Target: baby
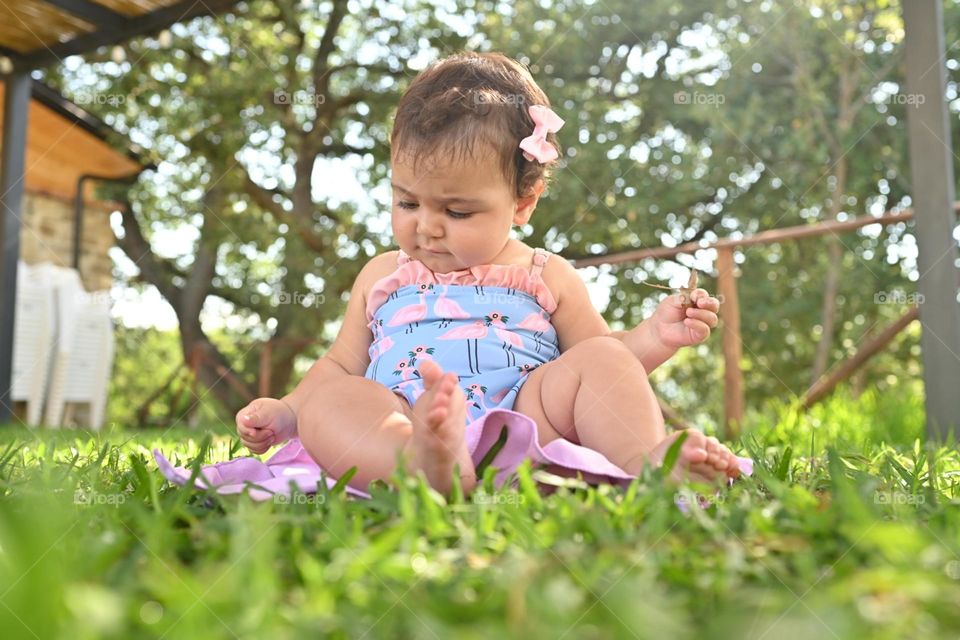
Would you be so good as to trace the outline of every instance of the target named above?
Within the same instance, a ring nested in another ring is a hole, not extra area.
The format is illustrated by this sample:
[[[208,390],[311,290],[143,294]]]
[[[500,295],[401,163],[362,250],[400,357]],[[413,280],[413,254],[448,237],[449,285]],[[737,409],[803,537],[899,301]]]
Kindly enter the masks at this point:
[[[391,138],[392,226],[399,250],[379,254],[366,264],[355,280],[341,329],[329,352],[317,361],[294,390],[282,399],[259,398],[236,414],[240,439],[255,455],[296,435],[318,464],[335,477],[357,466],[351,485],[364,490],[371,480],[390,478],[402,450],[409,472],[423,471],[432,487],[448,494],[458,467],[463,491],[470,493],[478,480],[465,441],[465,427],[495,408],[511,409],[535,420],[540,446],[560,437],[598,452],[626,472],[637,475],[645,465],[659,465],[678,433],[667,434],[659,407],[647,375],[682,347],[704,342],[718,322],[719,301],[700,288],[693,291],[686,306],[677,294],[662,301],[652,316],[630,331],[613,332],[591,303],[586,287],[571,264],[510,237],[511,226],[529,222],[560,150],[555,133],[564,122],[549,108],[549,100],[524,67],[503,55],[466,53],[441,60],[418,75],[400,101]],[[681,448],[674,476],[715,483],[739,475],[736,456],[716,439],[691,429]]]

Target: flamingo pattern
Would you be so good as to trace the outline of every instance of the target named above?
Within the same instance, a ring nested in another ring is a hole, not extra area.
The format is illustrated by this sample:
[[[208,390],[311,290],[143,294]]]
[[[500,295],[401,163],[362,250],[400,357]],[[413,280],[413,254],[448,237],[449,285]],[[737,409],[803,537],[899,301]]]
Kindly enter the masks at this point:
[[[453,320],[469,318],[470,314],[465,310],[455,301],[448,298],[449,285],[446,285],[434,304],[434,312],[440,319],[438,323],[439,329],[449,325]]]
[[[478,350],[479,340],[487,336],[487,326],[490,324],[481,320],[477,320],[471,325],[463,326],[452,329],[437,337],[440,340],[466,340],[467,344],[468,364],[471,375],[480,373]]]
[[[410,366],[416,366],[417,360],[434,360],[433,355],[435,348],[424,345],[418,345],[408,352]]]
[[[523,347],[523,341],[517,334],[508,330],[506,324],[510,317],[502,315],[499,311],[494,311],[485,317],[486,322],[494,327],[495,334],[503,341],[502,347],[506,355],[507,366],[512,366],[516,365],[515,355],[512,350],[514,346]]]
[[[387,324],[390,327],[401,326],[406,324],[408,327],[405,333],[412,333],[414,325],[419,326],[419,322],[423,320],[426,316],[427,312],[426,296],[428,291],[433,291],[433,284],[422,284],[418,286],[418,292],[420,297],[419,302],[405,306],[395,312]]]
[[[405,358],[396,364],[392,373],[394,377],[400,376],[400,382],[395,384],[395,388],[399,390],[404,390],[413,387],[416,398],[423,392],[422,382],[420,387],[415,383],[421,378],[419,371],[414,367]]]
[[[383,319],[377,319],[369,323],[374,336],[374,340],[370,347],[369,352],[370,360],[374,367],[373,372],[375,378],[378,367],[380,357],[393,347],[394,342],[391,337],[383,335]]]
[[[487,387],[474,382],[465,389],[467,400],[469,402],[476,408],[486,411],[488,408],[485,402],[485,395],[487,391]]]
[[[423,391],[423,383],[416,368],[426,359],[434,360],[445,370],[457,374],[467,399],[467,424],[496,408],[512,409],[524,381],[535,368],[559,356],[559,345],[554,327],[549,321],[550,313],[536,293],[544,288],[540,275],[545,258],[531,271],[520,265],[505,266],[510,276],[461,278],[459,282],[434,282],[428,270],[419,270],[420,277],[407,279],[391,276],[382,280],[383,288],[378,294],[376,306],[368,309],[375,341],[370,350],[371,360],[365,375],[407,398],[412,405]],[[379,365],[386,354],[388,365]]]
[[[542,312],[538,311],[527,315],[517,326],[518,328],[530,330],[534,332],[534,337],[536,345],[536,352],[539,353],[542,345],[541,340],[544,333],[552,328],[549,318]]]

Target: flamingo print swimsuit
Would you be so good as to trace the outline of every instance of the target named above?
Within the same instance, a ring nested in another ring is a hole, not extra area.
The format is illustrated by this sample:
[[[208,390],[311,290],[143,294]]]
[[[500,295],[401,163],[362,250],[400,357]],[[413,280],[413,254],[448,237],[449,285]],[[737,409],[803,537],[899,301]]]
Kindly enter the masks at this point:
[[[536,248],[530,271],[519,265],[483,265],[446,273],[435,273],[400,250],[397,270],[374,284],[368,297],[366,317],[374,338],[369,350],[371,360],[364,377],[380,382],[407,400],[411,406],[425,389],[417,366],[425,360],[434,360],[443,370],[457,373],[467,400],[467,424],[494,409],[511,409],[527,375],[537,367],[560,356],[558,338],[549,318],[558,305],[540,275],[550,254],[542,248]]]

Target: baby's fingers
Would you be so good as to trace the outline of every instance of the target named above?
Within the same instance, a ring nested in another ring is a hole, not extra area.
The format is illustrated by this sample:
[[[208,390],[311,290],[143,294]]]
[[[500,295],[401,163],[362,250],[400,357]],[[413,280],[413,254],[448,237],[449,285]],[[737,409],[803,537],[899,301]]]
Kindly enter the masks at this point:
[[[236,423],[239,428],[245,426],[251,428],[261,426],[260,410],[259,401],[255,400],[239,411],[236,415]]]
[[[273,437],[273,432],[268,429],[253,429],[241,426],[237,429],[243,441],[260,442],[266,441]]]
[[[244,444],[248,449],[252,453],[257,455],[261,454],[265,452],[270,448],[271,444],[269,443],[256,443],[244,442]]]
[[[701,321],[709,326],[709,327],[714,328],[718,325],[719,319],[716,313],[712,311],[701,309],[689,308],[686,313],[686,317]]]
[[[705,289],[697,289],[691,293],[691,299],[695,306],[699,308],[715,312],[719,311],[720,305],[719,299],[711,296],[709,294]]]
[[[700,342],[706,340],[709,336],[711,332],[710,328],[706,323],[688,317],[684,319],[684,325],[688,330],[690,335],[690,339],[696,342]]]

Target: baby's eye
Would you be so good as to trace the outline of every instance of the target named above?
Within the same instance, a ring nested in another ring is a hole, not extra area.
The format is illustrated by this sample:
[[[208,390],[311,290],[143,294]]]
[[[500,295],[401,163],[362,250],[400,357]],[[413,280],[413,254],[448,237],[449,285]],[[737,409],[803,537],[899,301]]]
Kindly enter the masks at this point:
[[[447,212],[450,217],[456,219],[466,219],[472,216],[474,214],[467,212],[459,212],[448,209],[447,208]]]
[[[419,206],[417,203],[406,201],[399,201],[398,206],[403,209],[415,209]]]

